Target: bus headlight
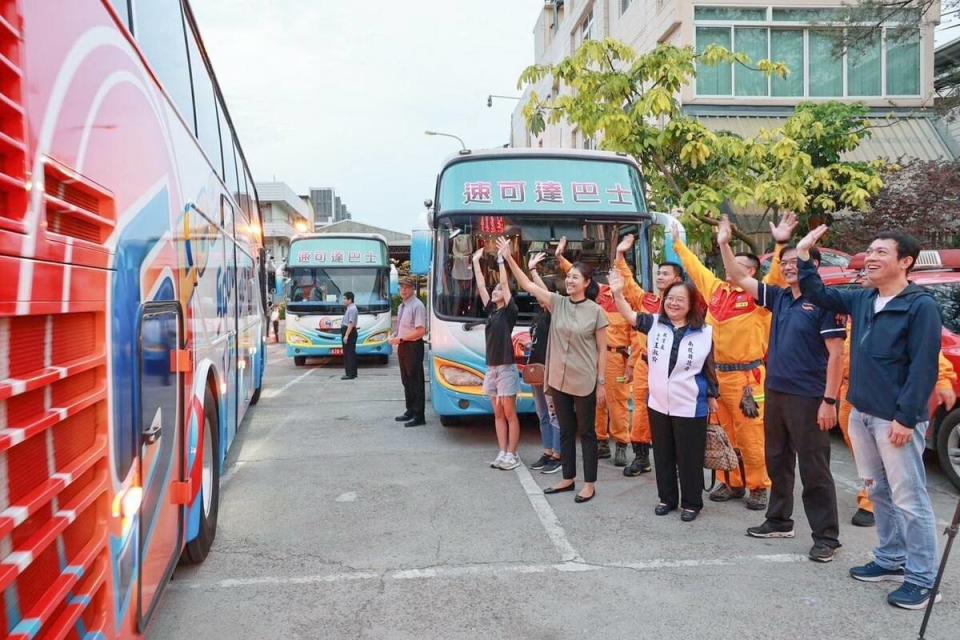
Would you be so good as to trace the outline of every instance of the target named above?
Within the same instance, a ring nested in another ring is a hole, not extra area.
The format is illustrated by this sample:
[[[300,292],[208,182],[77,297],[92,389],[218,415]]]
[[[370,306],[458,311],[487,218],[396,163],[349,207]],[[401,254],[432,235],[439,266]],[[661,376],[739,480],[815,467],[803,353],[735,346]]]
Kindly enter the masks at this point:
[[[443,380],[451,386],[460,387],[477,387],[483,385],[483,377],[476,372],[452,363],[445,362],[438,367],[439,373]]]
[[[379,343],[387,341],[388,337],[388,332],[381,332],[370,336],[363,342],[368,343]]]
[[[310,340],[300,334],[288,331],[286,334],[286,341],[288,344],[295,345],[307,346],[311,344]]]

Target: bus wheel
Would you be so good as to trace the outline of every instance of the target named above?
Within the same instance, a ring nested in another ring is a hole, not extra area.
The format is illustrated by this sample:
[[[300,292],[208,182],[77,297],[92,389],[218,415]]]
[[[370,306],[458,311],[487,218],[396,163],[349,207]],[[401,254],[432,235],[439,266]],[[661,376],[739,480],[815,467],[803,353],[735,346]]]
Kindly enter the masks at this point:
[[[204,400],[204,412],[203,453],[201,481],[201,506],[199,531],[197,537],[186,544],[183,557],[186,564],[199,564],[205,559],[215,539],[218,519],[220,471],[219,450],[219,424],[215,401],[212,392],[207,388]]]
[[[262,387],[262,383],[261,386],[256,389],[253,394],[250,401],[250,405],[256,405],[260,398]]]
[[[379,356],[379,360],[380,364],[386,365],[389,364],[389,356],[390,355],[386,354],[385,355],[381,355]]]
[[[306,361],[306,357],[304,356],[295,356],[294,359],[295,366],[304,366]]]
[[[439,417],[441,425],[445,427],[452,427],[461,424],[456,416],[446,415],[440,415]]]
[[[936,448],[941,468],[944,473],[957,489],[960,489],[960,411],[953,411],[941,423],[937,437]]]

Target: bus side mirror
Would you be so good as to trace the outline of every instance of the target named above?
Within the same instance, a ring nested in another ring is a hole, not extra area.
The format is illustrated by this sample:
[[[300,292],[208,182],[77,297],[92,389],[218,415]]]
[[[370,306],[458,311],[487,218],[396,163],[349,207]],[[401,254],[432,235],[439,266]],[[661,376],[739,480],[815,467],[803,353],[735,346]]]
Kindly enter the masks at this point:
[[[396,266],[390,265],[389,286],[390,297],[395,297],[399,295],[399,274]]]
[[[671,233],[671,229],[674,225],[679,228],[679,233],[682,243],[686,245],[686,234],[685,229],[678,219],[668,213],[658,212],[651,212],[653,223],[664,227],[665,235],[664,250],[664,254],[666,261],[682,264],[679,257],[674,250],[673,245],[670,239]]]
[[[423,229],[419,229],[412,232],[411,251],[411,274],[419,276],[428,275],[432,261],[432,245],[433,235],[431,230]]]

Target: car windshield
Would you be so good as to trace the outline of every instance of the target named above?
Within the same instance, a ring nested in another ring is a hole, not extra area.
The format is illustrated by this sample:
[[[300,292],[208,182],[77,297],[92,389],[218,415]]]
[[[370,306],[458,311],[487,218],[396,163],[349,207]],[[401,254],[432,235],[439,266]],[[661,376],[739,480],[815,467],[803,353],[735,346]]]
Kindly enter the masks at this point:
[[[384,268],[358,267],[294,267],[289,271],[290,281],[289,303],[291,310],[306,312],[340,313],[343,309],[343,293],[350,291],[354,293],[358,310],[362,312],[381,312],[389,309],[388,285],[389,281],[388,270]]]
[[[594,268],[599,282],[605,282],[617,242],[628,233],[638,234],[638,224],[587,221],[582,218],[559,218],[545,219],[541,216],[514,217],[494,216],[449,216],[439,220],[437,262],[434,271],[434,308],[439,317],[448,319],[481,320],[486,317],[479,297],[472,266],[472,253],[483,248],[481,266],[488,289],[497,283],[499,276],[496,254],[496,239],[504,235],[512,241],[514,256],[526,270],[527,260],[540,251],[549,255],[537,269],[545,283],[564,292],[563,278],[554,254],[559,239],[565,236],[568,240],[565,257],[572,262],[582,261]],[[528,323],[540,308],[533,296],[519,289],[511,276],[514,299],[519,309],[519,323]],[[625,256],[635,273],[635,251]]]
[[[941,310],[942,318],[944,327],[954,333],[960,334],[960,282],[955,282],[951,283],[943,283],[923,285],[933,296],[936,300]]]

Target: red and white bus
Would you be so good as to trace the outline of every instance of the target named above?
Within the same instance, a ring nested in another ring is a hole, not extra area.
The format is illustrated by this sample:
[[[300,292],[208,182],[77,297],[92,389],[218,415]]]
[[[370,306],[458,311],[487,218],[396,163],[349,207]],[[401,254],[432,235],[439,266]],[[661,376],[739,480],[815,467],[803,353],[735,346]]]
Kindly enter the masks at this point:
[[[0,638],[141,638],[176,563],[203,561],[216,534],[220,470],[245,412],[258,398],[264,366],[265,296],[261,226],[255,186],[187,2],[179,0],[0,0],[0,571]]]

